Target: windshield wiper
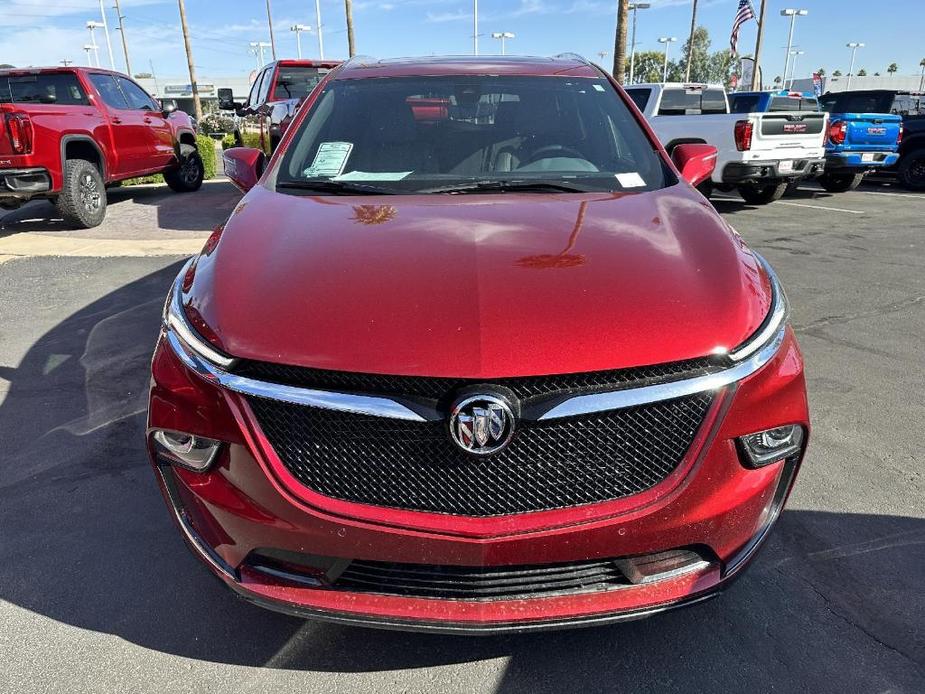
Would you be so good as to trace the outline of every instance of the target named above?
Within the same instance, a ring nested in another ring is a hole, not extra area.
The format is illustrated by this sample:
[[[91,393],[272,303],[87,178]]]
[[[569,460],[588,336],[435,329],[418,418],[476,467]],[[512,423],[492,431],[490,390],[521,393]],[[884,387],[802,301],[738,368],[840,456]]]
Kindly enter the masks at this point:
[[[513,181],[507,180],[487,180],[468,183],[450,185],[419,190],[419,193],[449,193],[496,192],[592,192],[592,190],[577,184],[558,181],[530,180],[517,180]]]
[[[338,195],[393,195],[397,193],[394,189],[382,188],[376,186],[345,181],[326,180],[290,180],[282,181],[277,184],[278,188],[323,192]]]

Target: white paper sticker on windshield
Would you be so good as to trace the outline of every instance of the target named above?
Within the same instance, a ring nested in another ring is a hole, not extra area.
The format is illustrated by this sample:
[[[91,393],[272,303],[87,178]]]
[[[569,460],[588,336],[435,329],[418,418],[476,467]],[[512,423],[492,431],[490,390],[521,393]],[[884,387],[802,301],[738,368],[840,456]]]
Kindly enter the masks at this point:
[[[356,170],[337,176],[335,180],[342,181],[398,181],[403,179],[412,173],[411,171],[403,172],[365,172]]]
[[[319,145],[315,158],[311,165],[302,172],[307,177],[336,177],[342,173],[352,150],[353,144],[348,142],[324,142]]]
[[[618,181],[623,188],[629,188],[645,186],[645,181],[638,173],[633,172],[631,173],[619,173],[615,174]]]

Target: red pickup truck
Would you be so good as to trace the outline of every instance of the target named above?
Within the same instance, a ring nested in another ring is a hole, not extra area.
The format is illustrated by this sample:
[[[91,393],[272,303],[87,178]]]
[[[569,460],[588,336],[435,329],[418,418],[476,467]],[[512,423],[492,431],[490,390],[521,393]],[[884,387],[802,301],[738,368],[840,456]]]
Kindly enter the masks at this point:
[[[219,107],[223,110],[234,110],[238,116],[249,116],[256,120],[260,130],[260,147],[268,155],[272,154],[301,104],[328,72],[339,65],[340,61],[297,59],[288,59],[273,62],[265,66],[257,75],[247,99],[243,104],[235,103],[231,88],[218,89]],[[237,144],[244,145],[240,129],[234,133]]]
[[[84,229],[101,224],[106,212],[106,187],[124,179],[162,172],[168,185],[177,192],[195,191],[201,186],[205,169],[196,148],[194,128],[188,115],[176,110],[175,102],[157,103],[144,89],[125,75],[94,67],[0,69],[0,207],[12,210],[30,199],[43,198],[54,201],[65,222]]]

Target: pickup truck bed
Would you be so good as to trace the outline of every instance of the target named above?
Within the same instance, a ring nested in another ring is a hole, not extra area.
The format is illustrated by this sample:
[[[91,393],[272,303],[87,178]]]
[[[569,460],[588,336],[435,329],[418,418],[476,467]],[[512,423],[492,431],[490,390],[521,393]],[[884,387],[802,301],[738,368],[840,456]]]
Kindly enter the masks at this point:
[[[631,85],[626,90],[648,121],[665,147],[670,151],[678,144],[700,142],[714,145],[718,151],[717,164],[712,177],[712,185],[726,189],[737,189],[747,202],[761,204],[780,198],[789,183],[821,173],[825,163],[823,142],[826,126],[826,114],[815,112],[730,113],[726,93],[721,85],[667,83]],[[709,187],[701,187],[702,192],[709,193]]]

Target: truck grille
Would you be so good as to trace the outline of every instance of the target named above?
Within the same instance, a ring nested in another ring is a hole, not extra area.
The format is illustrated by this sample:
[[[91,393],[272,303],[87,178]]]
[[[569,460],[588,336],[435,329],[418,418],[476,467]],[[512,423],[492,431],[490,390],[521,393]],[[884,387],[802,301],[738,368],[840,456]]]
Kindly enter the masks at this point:
[[[321,494],[341,500],[400,509],[483,517],[557,509],[623,498],[650,489],[671,474],[685,457],[711,405],[713,394],[706,392],[649,405],[545,421],[521,421],[509,445],[494,455],[478,458],[464,452],[450,440],[445,421],[414,422],[321,409],[254,397],[247,397],[256,418],[281,461],[299,482]]]

